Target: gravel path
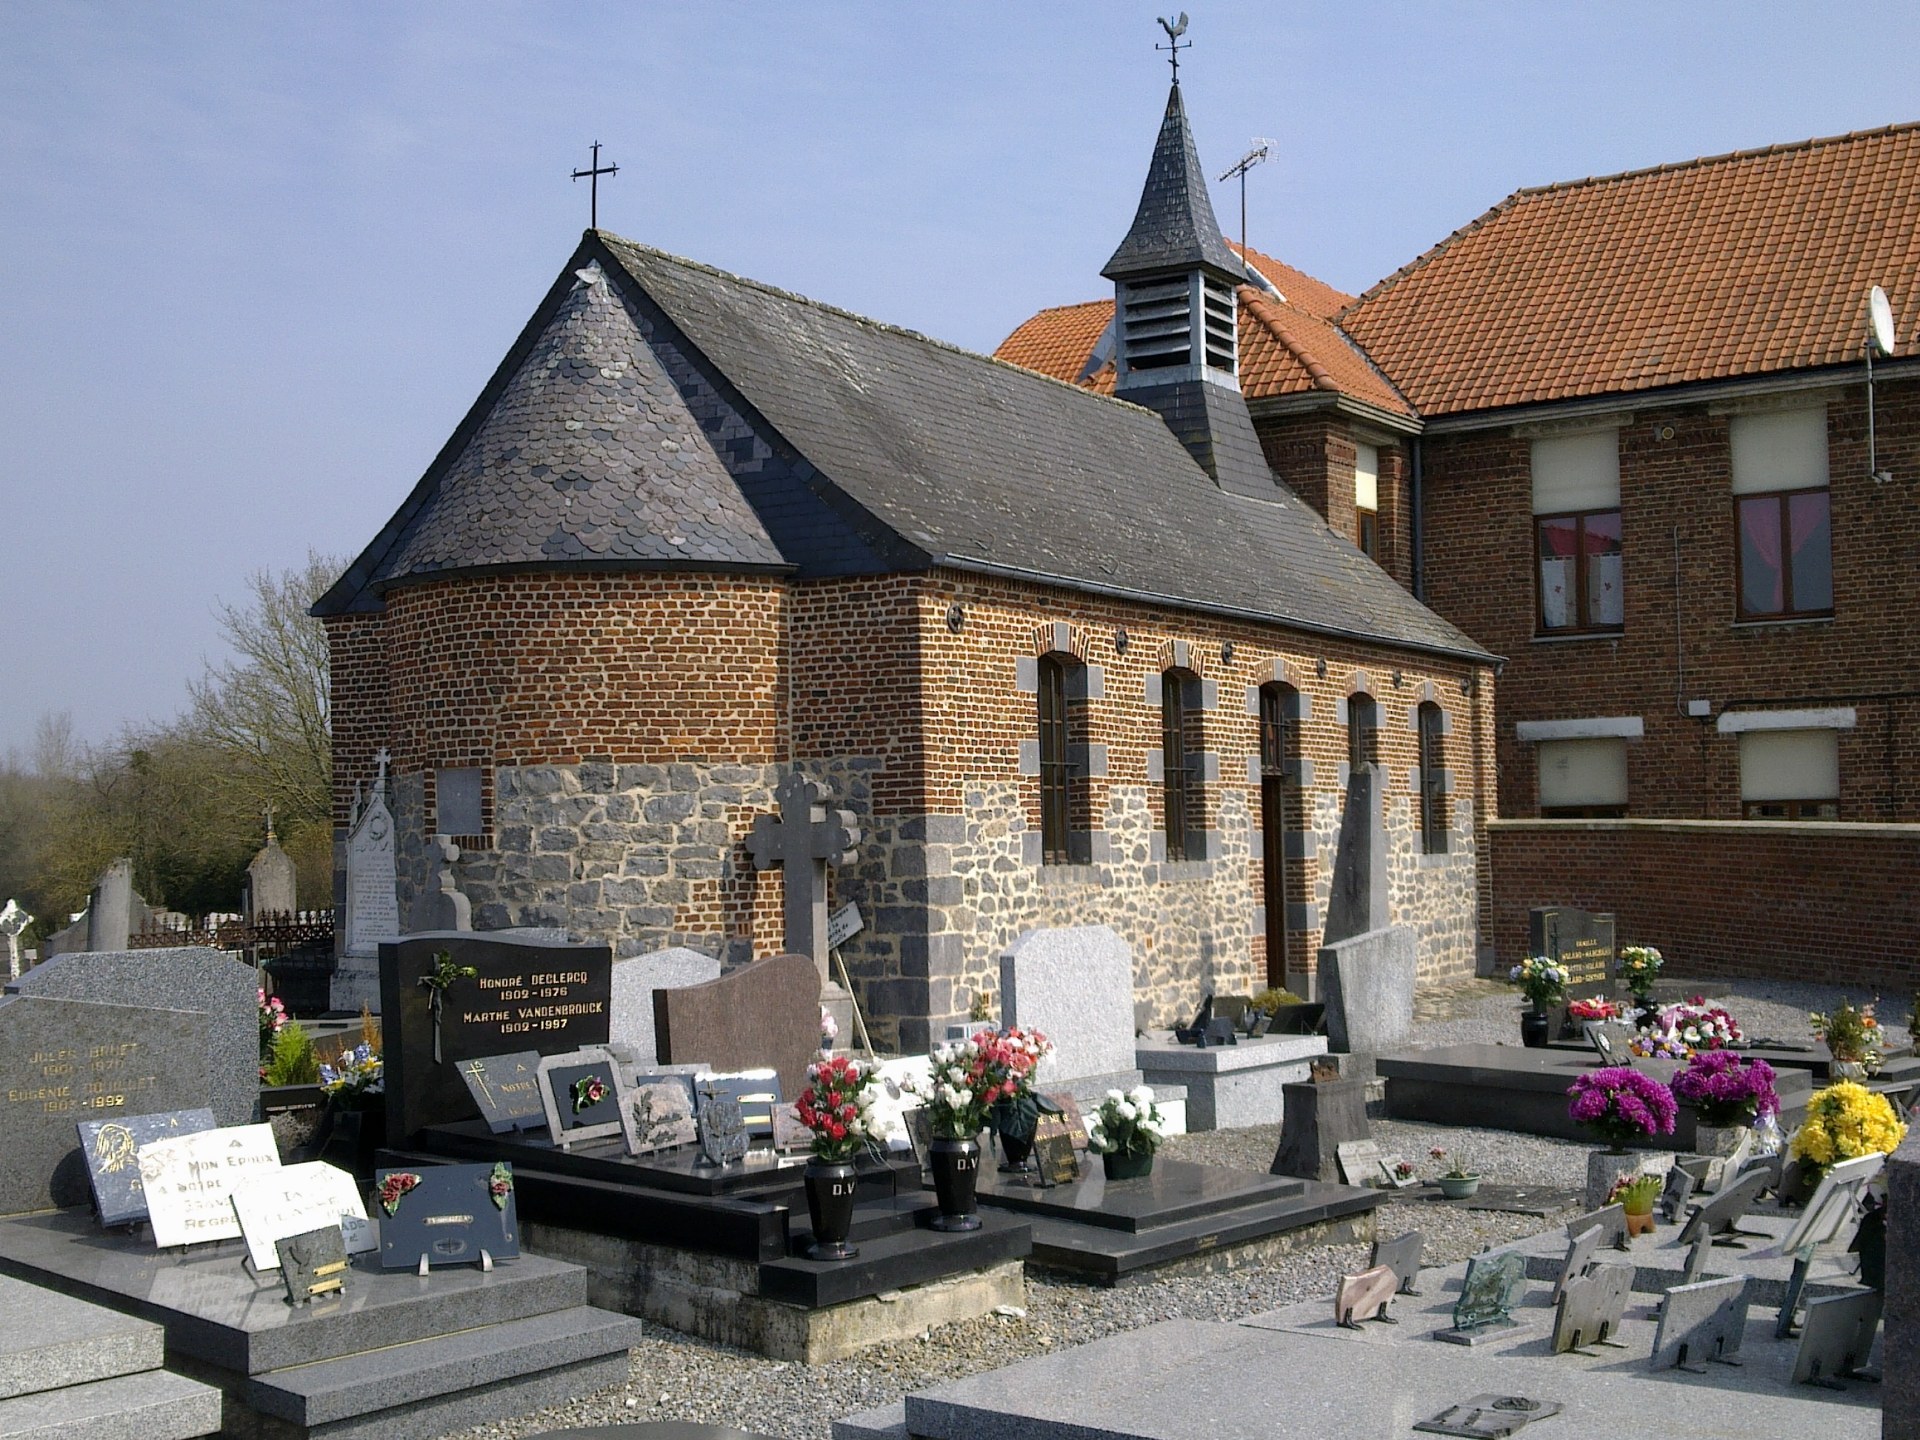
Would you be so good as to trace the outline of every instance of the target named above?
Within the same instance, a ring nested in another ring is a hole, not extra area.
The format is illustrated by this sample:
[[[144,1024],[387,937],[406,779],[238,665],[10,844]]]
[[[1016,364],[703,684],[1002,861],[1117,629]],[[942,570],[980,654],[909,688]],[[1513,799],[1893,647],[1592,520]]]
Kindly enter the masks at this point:
[[[828,1440],[832,1419],[891,1403],[906,1392],[1172,1317],[1232,1320],[1297,1301],[1331,1296],[1339,1276],[1365,1264],[1364,1246],[1325,1247],[1225,1272],[1165,1277],[1110,1290],[1030,1274],[1026,1314],[952,1324],[913,1341],[877,1347],[849,1360],[816,1367],[770,1360],[649,1325],[626,1386],[519,1419],[465,1433],[493,1437],[522,1436],[570,1426],[653,1419],[721,1423],[787,1440]],[[1430,1146],[1466,1154],[1490,1182],[1578,1191],[1584,1186],[1588,1145],[1500,1131],[1384,1120],[1376,1107],[1371,1131],[1383,1150],[1425,1163]],[[1453,1204],[1391,1203],[1380,1213],[1383,1232],[1421,1228],[1429,1264],[1448,1264],[1570,1219],[1579,1206],[1570,1204],[1549,1217],[1473,1211]],[[1473,1041],[1517,1044],[1519,1002],[1510,986],[1478,980],[1421,992],[1412,1044],[1423,1047]],[[1807,1012],[1829,1008],[1844,992],[1833,987],[1769,982],[1702,982],[1700,989],[1730,1010],[1748,1035],[1808,1042]],[[1277,1124],[1173,1138],[1166,1155],[1265,1174],[1278,1145]],[[1881,1017],[1897,1031],[1905,1026],[1905,997],[1886,997]]]

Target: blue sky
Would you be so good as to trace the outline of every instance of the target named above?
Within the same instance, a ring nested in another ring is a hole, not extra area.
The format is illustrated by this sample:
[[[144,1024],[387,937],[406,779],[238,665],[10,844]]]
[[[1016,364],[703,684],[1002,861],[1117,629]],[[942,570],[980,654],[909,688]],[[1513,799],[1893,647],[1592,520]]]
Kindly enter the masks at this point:
[[[601,224],[631,237],[981,350],[1039,307],[1103,294],[1097,271],[1130,220],[1166,90],[1153,4],[650,4],[80,4],[0,4],[0,491],[10,543],[0,569],[0,751],[27,743],[40,713],[66,710],[90,740],[179,711],[186,680],[222,653],[213,608],[242,595],[249,570],[297,565],[309,547],[351,555],[383,524],[446,438],[569,253],[587,219],[587,188],[566,178],[597,138],[621,174],[602,188]],[[1344,289],[1363,289],[1518,187],[1920,118],[1902,59],[1920,49],[1920,8],[1909,4],[1187,3],[1193,21],[1182,80],[1204,163],[1218,175],[1260,135],[1279,143],[1247,185],[1251,242]],[[1215,188],[1222,223],[1237,227],[1237,192]]]

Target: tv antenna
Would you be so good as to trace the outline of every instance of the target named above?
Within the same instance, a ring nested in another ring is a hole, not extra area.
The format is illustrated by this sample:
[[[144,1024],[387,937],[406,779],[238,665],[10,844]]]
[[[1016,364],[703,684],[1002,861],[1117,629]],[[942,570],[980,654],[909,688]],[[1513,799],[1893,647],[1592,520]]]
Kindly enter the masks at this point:
[[[1168,44],[1155,46],[1156,51],[1169,51],[1174,85],[1178,85],[1179,52],[1190,47],[1192,42],[1181,43],[1180,38],[1187,30],[1189,22],[1187,13],[1182,11],[1174,22],[1160,16],[1157,21],[1168,37]]]
[[[1873,362],[1876,350],[1883,356],[1891,356],[1896,348],[1897,336],[1891,305],[1883,287],[1874,284],[1869,291],[1867,310],[1867,336],[1864,344],[1867,384],[1870,477],[1878,484],[1889,483],[1893,477],[1890,471],[1882,471],[1877,465],[1877,448]]]
[[[1278,142],[1255,136],[1253,148],[1217,179],[1219,184],[1238,176],[1240,195],[1241,244],[1240,251],[1244,269],[1250,277],[1253,272],[1247,253],[1246,173],[1269,158],[1271,149]]]
[[[572,171],[571,177],[573,181],[583,178],[590,178],[590,228],[597,229],[597,187],[599,175],[613,176],[618,173],[617,163],[602,167],[599,162],[601,142],[596,141],[591,144],[592,160],[590,169]]]

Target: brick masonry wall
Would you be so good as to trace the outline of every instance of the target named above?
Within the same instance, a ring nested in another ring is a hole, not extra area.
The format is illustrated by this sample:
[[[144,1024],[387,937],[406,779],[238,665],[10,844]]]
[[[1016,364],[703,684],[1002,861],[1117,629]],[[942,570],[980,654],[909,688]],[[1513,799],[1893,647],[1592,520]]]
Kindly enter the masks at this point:
[[[1619,943],[1653,943],[1681,977],[1748,976],[1851,986],[1860,1000],[1878,994],[1892,1007],[1904,1004],[1920,984],[1920,895],[1912,881],[1920,871],[1920,825],[1624,820],[1500,820],[1490,826],[1494,963],[1505,966],[1526,952],[1528,908],[1559,904],[1615,913]]]
[[[1404,588],[1412,586],[1410,455],[1407,444],[1371,431],[1360,434],[1346,416],[1330,413],[1256,416],[1255,425],[1269,466],[1279,478],[1346,540],[1356,540],[1355,487],[1356,443],[1363,438],[1376,445],[1379,453],[1377,523],[1379,540],[1376,562]]]
[[[1868,479],[1864,388],[1855,384],[1830,393],[1828,412],[1835,614],[1831,620],[1781,624],[1737,623],[1728,416],[1700,404],[1637,412],[1620,434],[1625,630],[1613,637],[1536,638],[1529,441],[1506,430],[1427,438],[1424,443],[1427,603],[1507,660],[1499,689],[1499,813],[1520,818],[1538,812],[1534,747],[1515,740],[1516,721],[1623,715],[1642,716],[1646,737],[1627,746],[1630,816],[1739,818],[1738,738],[1680,714],[1681,698],[1710,699],[1716,714],[1735,701],[1744,709],[1853,706],[1858,725],[1840,734],[1841,819],[1864,821],[1920,820],[1920,629],[1911,622],[1920,611],[1920,382],[1896,381],[1878,386],[1878,459],[1897,479],[1883,486]],[[1676,645],[1676,587],[1685,672],[1682,682]]]

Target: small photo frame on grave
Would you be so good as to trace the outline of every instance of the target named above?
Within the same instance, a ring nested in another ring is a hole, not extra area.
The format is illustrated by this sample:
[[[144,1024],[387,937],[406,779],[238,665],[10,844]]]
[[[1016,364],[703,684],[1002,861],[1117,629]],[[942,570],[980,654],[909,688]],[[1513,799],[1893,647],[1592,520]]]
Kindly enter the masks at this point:
[[[626,1137],[626,1085],[619,1065],[605,1047],[590,1047],[540,1058],[538,1070],[540,1091],[552,1142],[564,1149],[585,1142]]]
[[[688,1077],[667,1076],[636,1083],[627,1092],[620,1110],[628,1152],[634,1156],[694,1144],[698,1138],[691,1085],[679,1083]]]

